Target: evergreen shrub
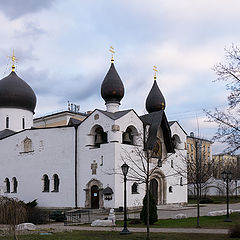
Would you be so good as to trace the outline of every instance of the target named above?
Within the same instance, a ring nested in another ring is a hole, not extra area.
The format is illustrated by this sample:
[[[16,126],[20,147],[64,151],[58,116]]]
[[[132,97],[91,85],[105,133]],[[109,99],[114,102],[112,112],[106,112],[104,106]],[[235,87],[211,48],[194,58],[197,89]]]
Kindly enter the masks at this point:
[[[151,225],[158,221],[157,210],[157,208],[155,200],[152,195],[150,191],[149,192],[149,221],[150,225]],[[143,206],[142,210],[140,214],[140,218],[142,222],[146,225],[147,223],[147,192],[143,200]]]

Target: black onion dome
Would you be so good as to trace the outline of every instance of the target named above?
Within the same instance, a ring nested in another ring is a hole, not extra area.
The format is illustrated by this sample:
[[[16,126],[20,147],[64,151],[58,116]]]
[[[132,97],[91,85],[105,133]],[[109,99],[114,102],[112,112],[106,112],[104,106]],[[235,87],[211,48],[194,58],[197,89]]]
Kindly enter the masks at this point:
[[[23,80],[19,77],[17,75],[13,70],[9,75],[1,80],[0,81],[0,107],[5,107],[18,108],[28,110],[33,112],[34,114],[34,110],[36,105],[36,96],[34,92],[30,86]]]
[[[103,99],[104,99],[106,103],[113,102],[120,103],[120,102],[124,95],[124,86],[122,81],[120,77],[117,72],[113,63],[112,62],[110,68],[103,81],[101,87],[101,95]]]
[[[162,93],[161,92],[157,84],[157,83],[155,79],[152,87],[150,91],[146,100],[146,109],[149,113],[158,111],[163,110],[165,109],[166,103],[165,105],[165,100]]]

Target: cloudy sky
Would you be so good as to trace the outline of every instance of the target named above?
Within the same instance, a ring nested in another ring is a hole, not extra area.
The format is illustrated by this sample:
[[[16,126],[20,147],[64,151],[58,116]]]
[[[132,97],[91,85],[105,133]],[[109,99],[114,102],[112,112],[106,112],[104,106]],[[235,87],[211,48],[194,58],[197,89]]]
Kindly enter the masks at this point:
[[[224,48],[229,48],[232,43],[239,44],[240,34],[238,30],[240,4],[240,0],[130,0],[87,0],[40,0],[9,0],[0,2],[0,78],[8,75],[11,69],[11,63],[7,56],[11,55],[13,48],[18,59],[16,72],[34,89],[38,99],[36,111],[36,115],[48,113],[67,108],[67,101],[78,104],[83,112],[97,108],[106,109],[100,94],[100,86],[109,68],[111,55],[108,50],[111,45],[115,48],[115,65],[125,85],[125,95],[122,101],[121,109],[134,108],[140,115],[145,113],[145,100],[153,82],[153,64],[159,68],[158,84],[166,100],[167,105],[166,109],[168,120],[178,120],[187,132],[193,131],[197,135],[210,139],[216,130],[216,126],[205,121],[205,116],[202,109],[212,110],[216,107],[223,108],[227,106],[227,93],[223,82],[213,82],[216,76],[212,69],[217,62],[224,62]],[[221,151],[219,145],[215,143],[214,152]]]

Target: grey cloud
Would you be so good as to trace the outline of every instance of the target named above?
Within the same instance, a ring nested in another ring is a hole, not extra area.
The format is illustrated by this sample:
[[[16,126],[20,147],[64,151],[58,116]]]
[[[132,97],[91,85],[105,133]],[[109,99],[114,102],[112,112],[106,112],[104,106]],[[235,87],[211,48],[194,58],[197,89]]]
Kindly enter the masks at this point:
[[[14,34],[16,38],[21,38],[26,39],[30,37],[38,39],[36,38],[40,37],[38,36],[43,34],[46,33],[37,23],[30,21],[32,22],[27,22],[24,24],[24,28],[20,30],[17,30]]]
[[[23,15],[41,10],[42,9],[51,7],[51,6],[55,0],[9,0],[5,1],[0,1],[0,11],[2,11],[7,17],[11,19],[15,19],[22,16]]]
[[[32,68],[31,68],[24,71],[21,77],[32,87],[36,94],[38,99],[38,104],[41,105],[41,98],[45,97],[45,96],[57,98],[59,103],[66,103],[68,99],[70,102],[80,103],[92,96],[96,95],[100,95],[100,82],[96,79],[100,78],[90,79],[85,79],[82,75],[78,75],[66,79],[65,77],[55,74],[55,76],[51,76],[47,71],[38,71]]]

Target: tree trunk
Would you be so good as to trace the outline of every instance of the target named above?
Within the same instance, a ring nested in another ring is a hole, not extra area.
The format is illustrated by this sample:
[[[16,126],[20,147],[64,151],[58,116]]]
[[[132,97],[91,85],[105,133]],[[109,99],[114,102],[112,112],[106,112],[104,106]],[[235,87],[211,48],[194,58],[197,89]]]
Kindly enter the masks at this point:
[[[147,174],[146,183],[147,199],[147,238],[145,239],[150,240],[150,223],[149,208],[149,155],[147,150]]]

